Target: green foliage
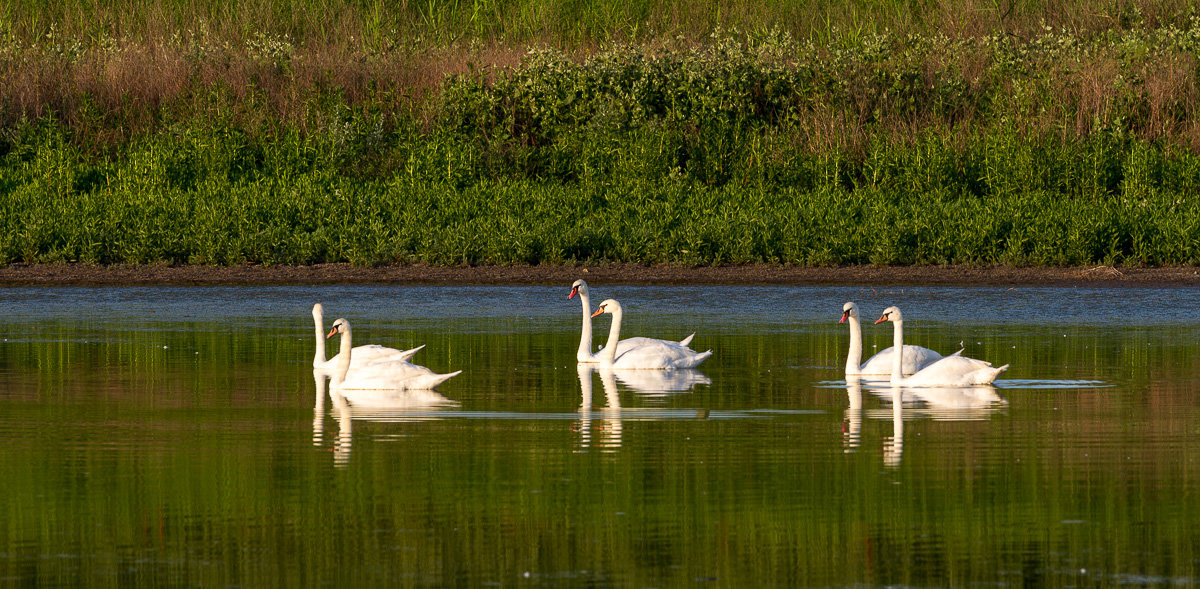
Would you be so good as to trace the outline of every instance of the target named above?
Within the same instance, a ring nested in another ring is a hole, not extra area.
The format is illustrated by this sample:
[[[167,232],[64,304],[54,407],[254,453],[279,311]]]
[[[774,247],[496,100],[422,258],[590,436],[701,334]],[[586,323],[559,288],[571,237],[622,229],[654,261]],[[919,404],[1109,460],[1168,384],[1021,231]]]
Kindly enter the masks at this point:
[[[124,115],[84,99],[79,110],[16,118],[0,135],[0,262],[287,264],[346,261],[362,265],[415,262],[450,264],[566,263],[597,260],[707,264],[763,262],[805,264],[1188,264],[1200,262],[1200,207],[1192,197],[1200,183],[1200,159],[1190,147],[1192,105],[1179,97],[1195,85],[1193,67],[1169,97],[1154,76],[1200,45],[1200,24],[1189,30],[1142,30],[1087,39],[1048,31],[1024,44],[1003,36],[960,39],[836,33],[822,46],[775,31],[752,35],[716,34],[704,44],[612,45],[579,61],[552,49],[533,50],[518,66],[453,77],[427,102],[401,109],[386,87],[347,98],[339,86],[313,87],[284,112],[266,87],[218,85],[153,110],[143,131],[130,133]],[[258,36],[248,43],[261,76],[291,76],[307,66],[287,39]]]

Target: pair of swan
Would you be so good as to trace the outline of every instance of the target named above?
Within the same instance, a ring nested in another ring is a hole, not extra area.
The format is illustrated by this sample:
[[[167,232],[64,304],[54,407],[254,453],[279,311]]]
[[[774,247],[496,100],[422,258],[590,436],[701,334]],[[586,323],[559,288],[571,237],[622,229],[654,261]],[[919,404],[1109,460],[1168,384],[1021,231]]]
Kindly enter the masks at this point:
[[[889,374],[891,384],[909,387],[952,387],[986,385],[992,383],[1008,366],[994,367],[988,362],[962,356],[962,350],[944,357],[934,351],[922,347],[903,344],[903,315],[896,306],[886,308],[875,324],[887,321],[893,322],[894,340],[893,346],[880,352],[863,364],[859,365],[862,351],[861,332],[857,306],[853,303],[845,303],[843,311],[842,321],[849,320],[851,331],[850,353],[846,365],[846,375],[870,375]],[[890,363],[890,371],[883,370]]]
[[[620,340],[619,336],[623,312],[621,305],[615,299],[608,299],[602,302],[594,313],[590,312],[590,294],[586,282],[578,279],[572,286],[568,299],[579,295],[583,312],[581,339],[577,353],[577,362],[588,364],[594,363],[619,369],[642,370],[669,370],[693,368],[712,355],[712,351],[696,352],[688,347],[695,333],[679,341],[673,341],[641,337]],[[592,337],[591,319],[604,313],[613,315],[607,344],[595,354],[590,352]]]
[[[407,350],[399,350],[375,344],[353,347],[350,369],[357,370],[375,362],[384,361],[391,361],[402,362],[407,361],[424,347],[423,345]],[[342,356],[341,352],[330,359],[326,359],[326,348],[325,341],[326,335],[323,324],[323,306],[317,302],[312,310],[315,328],[316,343],[313,364],[313,369],[328,376],[332,376],[336,373],[339,361]]]
[[[363,396],[352,391],[391,391],[428,390],[456,375],[460,374],[462,370],[440,375],[425,367],[409,363],[408,359],[424,346],[403,351],[381,346],[363,346],[355,348],[352,344],[352,331],[348,320],[338,318],[325,338],[340,334],[340,351],[332,360],[324,361],[324,343],[318,327],[317,354],[314,359],[314,372],[321,373],[331,376],[330,388],[355,401],[353,395]],[[313,317],[320,326],[322,310],[318,303],[313,310]]]
[[[859,308],[854,302],[846,302],[840,322],[849,323],[850,333],[850,345],[845,370],[846,375],[888,375],[891,371],[896,348],[891,346],[879,352],[860,365],[862,353],[862,338]],[[921,368],[943,358],[938,352],[917,345],[904,345],[902,360],[902,373],[906,375],[913,374]]]

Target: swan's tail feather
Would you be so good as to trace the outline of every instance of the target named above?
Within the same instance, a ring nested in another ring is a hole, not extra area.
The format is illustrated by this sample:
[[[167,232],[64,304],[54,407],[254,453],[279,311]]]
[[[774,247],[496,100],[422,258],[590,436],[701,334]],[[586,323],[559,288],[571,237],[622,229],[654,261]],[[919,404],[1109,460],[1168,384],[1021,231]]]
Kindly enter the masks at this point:
[[[693,368],[697,366],[713,354],[712,350],[708,350],[706,351],[692,356],[691,360],[685,368]]]
[[[425,343],[414,348],[407,350],[402,351],[397,355],[397,359],[401,361],[407,361],[417,354],[419,351],[425,347]]]
[[[964,348],[961,348],[957,351],[950,355],[951,357],[954,356],[961,356],[965,350],[965,346]]]
[[[694,337],[696,333],[692,333],[692,334],[679,341],[679,344],[683,346],[688,346]]]
[[[420,376],[409,380],[406,384],[408,389],[431,389],[462,372],[463,371],[459,370],[451,373],[443,374],[432,374]]]
[[[976,384],[992,384],[1001,373],[1008,369],[1009,365],[1008,364],[995,368],[990,367],[982,369],[977,373],[981,376]]]

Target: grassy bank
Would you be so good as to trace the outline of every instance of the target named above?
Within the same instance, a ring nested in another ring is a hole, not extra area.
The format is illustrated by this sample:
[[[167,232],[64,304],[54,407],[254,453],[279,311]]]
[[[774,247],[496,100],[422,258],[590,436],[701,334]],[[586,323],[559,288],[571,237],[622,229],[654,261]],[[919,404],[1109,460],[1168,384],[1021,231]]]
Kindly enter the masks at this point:
[[[200,12],[204,3],[160,11],[137,25],[128,13],[104,12],[92,21],[68,15],[10,20],[0,63],[0,262],[263,263],[556,263],[591,260],[697,263],[772,262],[807,264],[1192,264],[1200,262],[1200,173],[1197,71],[1200,27],[1183,8],[1134,3],[1089,12],[1064,4],[982,9],[955,20],[944,9],[920,11],[888,5],[833,4],[804,12],[767,4],[742,8],[756,19],[685,17],[668,27],[648,16],[633,18],[620,43],[601,38],[598,13],[558,22],[555,31],[477,28],[461,9],[440,23],[404,8],[371,25],[362,5],[339,5],[336,34],[318,31],[312,18],[271,13],[260,30],[232,29],[233,18]],[[50,8],[19,2],[9,10],[47,15]],[[474,3],[497,10],[531,10],[527,4]],[[889,33],[887,26],[908,24],[915,33]],[[700,34],[730,22],[747,28]]]

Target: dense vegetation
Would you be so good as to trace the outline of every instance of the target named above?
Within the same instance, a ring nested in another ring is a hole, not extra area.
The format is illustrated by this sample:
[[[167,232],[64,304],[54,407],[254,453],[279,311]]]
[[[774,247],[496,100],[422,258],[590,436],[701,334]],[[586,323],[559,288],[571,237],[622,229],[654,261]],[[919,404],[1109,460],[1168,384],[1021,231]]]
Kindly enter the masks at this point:
[[[691,263],[906,264],[1200,264],[1200,124],[1197,119],[1200,22],[1192,5],[1115,2],[1101,7],[1065,4],[826,4],[807,8],[752,1],[722,15],[721,4],[493,3],[403,5],[392,13],[367,4],[248,4],[224,14],[216,4],[115,9],[31,1],[11,3],[0,33],[0,262],[179,263],[562,263],[597,260]]]

